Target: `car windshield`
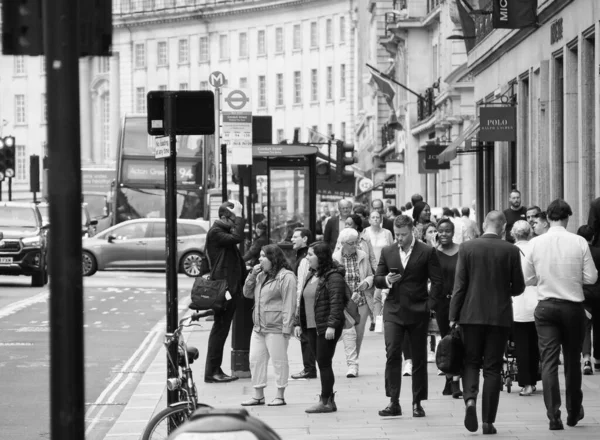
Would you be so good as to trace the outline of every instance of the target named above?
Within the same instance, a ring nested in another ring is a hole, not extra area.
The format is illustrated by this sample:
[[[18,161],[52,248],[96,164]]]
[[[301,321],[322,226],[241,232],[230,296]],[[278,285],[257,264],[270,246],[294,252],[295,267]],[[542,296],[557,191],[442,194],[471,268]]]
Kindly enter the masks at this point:
[[[23,207],[11,207],[5,206],[0,208],[0,228],[5,227],[33,228],[37,228],[37,223],[34,209]]]

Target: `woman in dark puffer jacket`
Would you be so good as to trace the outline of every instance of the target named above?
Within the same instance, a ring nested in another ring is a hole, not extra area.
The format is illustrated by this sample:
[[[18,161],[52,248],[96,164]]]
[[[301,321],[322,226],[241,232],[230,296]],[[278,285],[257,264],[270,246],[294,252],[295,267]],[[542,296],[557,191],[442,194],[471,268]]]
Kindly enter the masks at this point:
[[[337,411],[333,389],[335,379],[332,368],[332,362],[337,342],[341,335],[344,322],[344,310],[347,300],[346,293],[345,272],[344,268],[333,261],[331,250],[328,244],[321,241],[312,244],[309,248],[306,258],[309,264],[311,271],[303,287],[300,300],[300,306],[295,319],[295,336],[299,338],[303,331],[307,334],[310,346],[314,354],[319,367],[321,383],[321,393],[319,402],[306,410],[307,413],[325,413]]]

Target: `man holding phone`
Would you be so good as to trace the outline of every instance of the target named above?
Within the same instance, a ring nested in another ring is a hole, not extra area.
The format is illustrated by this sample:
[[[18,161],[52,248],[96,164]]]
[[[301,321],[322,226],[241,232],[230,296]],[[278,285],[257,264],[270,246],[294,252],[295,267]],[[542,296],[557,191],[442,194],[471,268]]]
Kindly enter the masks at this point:
[[[412,401],[413,417],[425,417],[421,402],[428,399],[427,358],[427,334],[430,311],[434,309],[437,301],[442,293],[442,279],[441,270],[435,249],[413,238],[413,219],[405,215],[399,215],[394,221],[394,232],[396,243],[386,247],[382,251],[375,277],[376,288],[390,288],[383,310],[384,332],[386,348],[386,359],[385,380],[386,396],[390,398],[389,406],[379,412],[379,416],[398,416],[402,414],[399,402],[402,374],[402,342],[408,333],[412,354]],[[427,288],[428,280],[432,281],[429,293]]]

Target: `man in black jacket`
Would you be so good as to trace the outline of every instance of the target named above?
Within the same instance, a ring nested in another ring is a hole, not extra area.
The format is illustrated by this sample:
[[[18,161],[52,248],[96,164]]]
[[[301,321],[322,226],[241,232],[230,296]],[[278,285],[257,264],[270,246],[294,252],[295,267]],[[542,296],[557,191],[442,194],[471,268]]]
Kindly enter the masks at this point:
[[[242,295],[242,289],[246,275],[245,264],[237,245],[243,242],[245,221],[241,214],[242,207],[240,203],[225,202],[220,206],[218,211],[219,219],[214,222],[207,235],[205,252],[208,258],[204,259],[202,265],[202,274],[210,274],[213,280],[227,279],[228,289],[232,300],[228,302],[225,311],[215,315],[212,329],[209,336],[205,369],[205,382],[216,383],[231,382],[239,378],[226,375],[221,368],[223,356],[224,345],[229,333],[236,307],[236,299]]]
[[[345,228],[345,221],[352,213],[352,207],[353,205],[351,201],[346,199],[343,199],[338,202],[339,215],[333,216],[327,221],[325,228],[323,241],[329,244],[332,251],[333,251],[337,243],[338,236],[340,231]]]
[[[386,349],[386,361],[385,378],[386,396],[390,398],[389,406],[379,412],[379,416],[398,416],[402,414],[399,401],[402,373],[402,343],[407,333],[409,337],[412,355],[412,373],[413,417],[424,417],[425,413],[420,402],[428,399],[427,358],[427,335],[430,310],[434,310],[437,302],[442,294],[442,276],[438,258],[435,249],[413,238],[413,219],[405,215],[399,215],[394,221],[395,244],[383,248],[375,276],[375,287],[390,290],[383,308],[384,334]],[[429,293],[427,288],[428,280],[432,281]]]
[[[516,296],[524,292],[525,284],[521,264],[519,248],[501,239],[506,227],[506,218],[501,211],[491,211],[486,217],[483,225],[484,233],[480,238],[465,242],[459,248],[454,287],[449,314],[450,324],[459,323],[462,329],[465,352],[465,363],[463,377],[464,398],[466,405],[465,427],[472,432],[478,431],[478,422],[475,405],[479,389],[479,372],[483,365],[484,377],[482,408],[483,434],[496,434],[494,424],[497,413],[501,383],[501,373],[504,353],[513,319],[512,304],[512,296]]]

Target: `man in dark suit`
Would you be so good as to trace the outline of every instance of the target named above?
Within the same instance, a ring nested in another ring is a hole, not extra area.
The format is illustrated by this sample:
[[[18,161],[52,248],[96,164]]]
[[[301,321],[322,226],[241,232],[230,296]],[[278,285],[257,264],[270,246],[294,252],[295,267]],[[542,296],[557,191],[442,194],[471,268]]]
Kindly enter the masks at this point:
[[[353,205],[351,201],[343,199],[338,202],[339,215],[333,216],[327,221],[325,228],[323,241],[327,242],[332,250],[333,251],[336,245],[340,230],[344,229],[346,220],[352,213],[352,209]]]
[[[600,247],[600,196],[591,202],[589,212],[588,221],[588,225],[593,229],[594,235],[592,242],[592,246]]]
[[[224,202],[218,210],[219,219],[214,222],[207,235],[206,242],[206,251],[209,262],[206,257],[202,264],[202,274],[211,274],[212,279],[217,280],[226,279],[232,300],[228,302],[225,311],[215,314],[212,328],[209,336],[205,369],[205,382],[216,383],[231,382],[239,378],[226,375],[221,368],[223,356],[224,345],[228,335],[236,308],[237,299],[242,295],[242,289],[246,276],[246,266],[237,245],[244,240],[245,219],[241,215],[242,206],[238,203]]]
[[[442,293],[442,279],[441,270],[435,249],[415,239],[413,235],[413,219],[405,215],[399,215],[394,221],[395,244],[383,248],[375,276],[375,284],[377,288],[390,288],[383,310],[384,332],[386,348],[386,361],[385,378],[386,396],[390,398],[389,406],[379,412],[379,416],[398,416],[402,414],[399,402],[402,374],[402,343],[407,333],[409,337],[412,354],[412,373],[413,417],[424,417],[425,413],[420,402],[428,399],[427,357],[427,335],[430,310],[433,310]],[[428,294],[427,281],[431,280],[431,288]]]
[[[374,199],[371,204],[372,209],[376,211],[380,214],[382,220],[382,224],[381,226],[385,229],[389,230],[394,235],[394,227],[393,229],[394,222],[385,215],[384,204],[381,199]]]
[[[520,252],[517,247],[501,239],[506,228],[506,218],[501,211],[490,211],[483,224],[484,233],[480,238],[465,242],[459,248],[454,288],[450,306],[450,324],[459,323],[462,329],[465,352],[465,363],[463,375],[464,400],[466,404],[465,427],[472,432],[478,431],[478,423],[475,404],[479,390],[479,373],[482,366],[484,379],[482,407],[483,434],[496,434],[494,424],[497,413],[501,383],[501,373],[504,353],[513,319],[512,304],[512,296],[516,296],[524,292],[525,284],[521,267]]]

